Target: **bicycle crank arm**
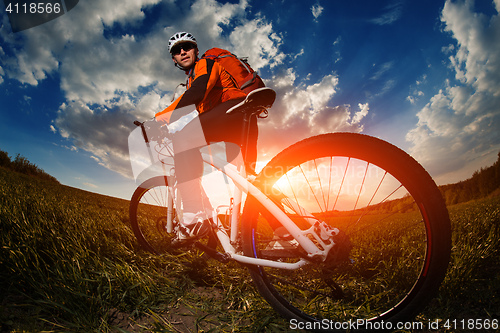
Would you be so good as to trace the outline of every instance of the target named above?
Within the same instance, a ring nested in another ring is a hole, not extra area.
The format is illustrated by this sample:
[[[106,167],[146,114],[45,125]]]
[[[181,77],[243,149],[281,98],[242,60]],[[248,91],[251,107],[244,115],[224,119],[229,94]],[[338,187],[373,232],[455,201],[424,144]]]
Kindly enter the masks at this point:
[[[195,242],[194,245],[195,247],[204,252],[211,257],[222,263],[227,263],[231,260],[231,256],[226,253],[222,253],[217,251],[211,247],[209,247],[199,242]]]

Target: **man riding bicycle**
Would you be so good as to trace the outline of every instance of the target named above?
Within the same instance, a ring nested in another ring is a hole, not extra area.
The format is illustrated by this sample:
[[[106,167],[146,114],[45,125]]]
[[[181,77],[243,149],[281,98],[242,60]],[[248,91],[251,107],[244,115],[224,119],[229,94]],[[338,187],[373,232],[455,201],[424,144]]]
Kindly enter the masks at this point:
[[[183,202],[183,218],[181,222],[181,231],[178,236],[179,242],[204,236],[209,230],[208,217],[212,210],[201,184],[201,178],[203,174],[203,163],[200,148],[211,142],[231,142],[241,146],[246,143],[241,142],[241,133],[243,129],[243,114],[238,112],[227,114],[228,109],[244,100],[246,95],[238,86],[235,80],[220,64],[213,60],[200,58],[196,40],[192,34],[185,32],[178,32],[171,37],[168,45],[174,64],[188,75],[187,90],[168,107],[154,116],[158,123],[170,124],[180,119],[190,111],[197,110],[198,115],[183,127],[172,135],[175,171],[177,180],[177,187]],[[228,161],[236,156],[239,152],[232,152],[232,157],[228,155]],[[256,122],[251,130],[256,131]],[[250,144],[256,145],[256,140]]]

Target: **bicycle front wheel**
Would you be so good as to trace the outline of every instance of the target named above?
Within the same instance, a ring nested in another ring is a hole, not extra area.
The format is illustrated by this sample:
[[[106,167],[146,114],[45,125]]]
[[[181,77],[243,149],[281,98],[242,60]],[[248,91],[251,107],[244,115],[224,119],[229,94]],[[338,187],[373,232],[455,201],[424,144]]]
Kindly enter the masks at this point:
[[[279,314],[310,329],[346,330],[339,323],[355,322],[354,330],[396,329],[396,322],[409,322],[435,295],[445,275],[450,255],[451,241],[450,223],[447,210],[439,190],[429,175],[413,158],[391,144],[369,136],[351,133],[333,133],[306,139],[286,149],[269,162],[259,175],[255,183],[267,195],[304,231],[317,221],[323,221],[341,232],[332,239],[336,243],[323,263],[311,263],[297,270],[289,270],[255,266],[249,268],[253,279],[260,293]],[[296,241],[284,232],[278,221],[253,198],[249,196],[243,214],[243,251],[248,256],[294,263],[305,256]]]

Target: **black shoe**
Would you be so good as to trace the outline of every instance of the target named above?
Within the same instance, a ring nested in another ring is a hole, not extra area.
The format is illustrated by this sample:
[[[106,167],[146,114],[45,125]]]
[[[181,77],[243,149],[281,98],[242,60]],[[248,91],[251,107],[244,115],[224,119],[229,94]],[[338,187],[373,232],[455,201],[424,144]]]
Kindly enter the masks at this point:
[[[185,226],[182,222],[176,239],[172,240],[172,245],[184,244],[206,236],[210,230],[210,221],[203,218],[207,216],[202,213],[195,214],[191,213],[185,213],[183,219],[191,222],[186,225]]]

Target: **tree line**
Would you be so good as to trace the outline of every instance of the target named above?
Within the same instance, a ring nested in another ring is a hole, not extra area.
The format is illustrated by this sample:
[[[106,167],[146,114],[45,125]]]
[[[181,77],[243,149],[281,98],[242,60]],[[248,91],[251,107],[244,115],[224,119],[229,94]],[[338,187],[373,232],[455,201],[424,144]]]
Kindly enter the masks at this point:
[[[499,189],[500,185],[500,152],[497,161],[492,166],[484,168],[474,172],[471,178],[454,184],[446,185],[439,187],[447,205],[451,205],[472,200],[483,198],[488,196]]]
[[[0,150],[0,166],[10,170],[28,175],[47,180],[52,181],[59,183],[59,181],[54,177],[47,173],[36,165],[28,161],[28,159],[24,157],[19,154],[12,160],[10,156],[4,151]]]
[[[451,205],[477,199],[483,198],[488,196],[500,188],[500,151],[497,160],[492,166],[484,168],[474,172],[471,178],[454,184],[439,186],[441,192],[447,205]],[[14,171],[59,183],[57,179],[44,171],[36,165],[30,162],[24,157],[19,154],[12,160],[6,152],[0,150],[0,166]]]

